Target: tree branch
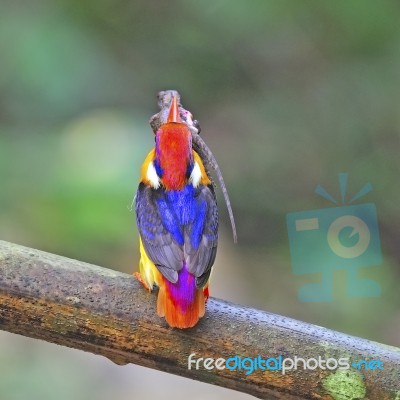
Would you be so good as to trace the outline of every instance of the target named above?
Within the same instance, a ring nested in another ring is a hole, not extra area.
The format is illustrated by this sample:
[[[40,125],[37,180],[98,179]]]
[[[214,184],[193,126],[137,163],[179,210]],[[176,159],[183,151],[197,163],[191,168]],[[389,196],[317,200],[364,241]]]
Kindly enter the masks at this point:
[[[0,241],[0,328],[7,331],[102,355],[120,365],[133,363],[247,393],[263,399],[379,399],[400,399],[400,350],[395,348],[340,333],[292,319],[214,299],[209,299],[206,315],[195,328],[183,331],[169,328],[155,313],[155,295],[148,293],[132,276],[10,243]],[[381,359],[384,370],[360,370],[334,371],[318,369],[305,371],[301,368],[288,372],[258,370],[248,375],[243,371],[194,369],[188,370],[188,355],[196,352],[195,360],[201,357],[226,358],[236,355],[243,357],[274,357],[331,358],[350,357],[352,363],[361,359]]]

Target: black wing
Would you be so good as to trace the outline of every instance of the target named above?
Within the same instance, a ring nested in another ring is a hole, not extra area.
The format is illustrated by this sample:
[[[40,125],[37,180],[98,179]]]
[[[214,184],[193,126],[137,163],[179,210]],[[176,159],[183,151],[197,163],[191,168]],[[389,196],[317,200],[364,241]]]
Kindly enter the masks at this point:
[[[157,204],[157,199],[163,196],[163,188],[153,189],[140,182],[136,197],[136,216],[137,224],[142,241],[147,254],[164,276],[171,282],[176,283],[178,279],[178,271],[182,270],[183,248],[175,241],[162,222]]]
[[[146,253],[164,276],[171,282],[175,283],[178,278],[178,272],[182,269],[184,259],[188,270],[196,277],[196,287],[203,287],[208,280],[216,256],[218,236],[218,212],[215,194],[212,185],[206,186],[202,185],[193,192],[194,196],[191,206],[192,214],[191,218],[183,224],[179,213],[187,215],[187,209],[183,210],[179,205],[167,203],[165,199],[166,195],[163,188],[153,189],[142,183],[139,186],[136,198],[136,217],[138,227]]]

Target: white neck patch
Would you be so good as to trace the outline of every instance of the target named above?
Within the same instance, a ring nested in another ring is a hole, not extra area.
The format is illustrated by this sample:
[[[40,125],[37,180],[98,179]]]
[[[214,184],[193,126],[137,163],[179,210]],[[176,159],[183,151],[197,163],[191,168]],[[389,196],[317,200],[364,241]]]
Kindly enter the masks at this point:
[[[158,189],[160,186],[160,180],[153,163],[153,161],[151,161],[148,166],[146,176],[147,180],[150,182],[150,186],[155,189]]]
[[[197,188],[200,183],[202,176],[200,167],[197,161],[195,161],[194,166],[189,179],[189,182],[192,183],[193,187],[196,188]]]

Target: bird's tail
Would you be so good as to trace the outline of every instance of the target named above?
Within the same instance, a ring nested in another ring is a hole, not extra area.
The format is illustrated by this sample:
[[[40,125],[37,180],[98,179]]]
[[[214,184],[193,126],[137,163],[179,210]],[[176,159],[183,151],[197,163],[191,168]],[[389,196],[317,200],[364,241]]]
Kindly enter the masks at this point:
[[[164,317],[170,326],[182,329],[193,327],[205,313],[205,303],[208,293],[208,289],[196,288],[195,277],[187,271],[185,264],[178,276],[178,280],[175,284],[168,281],[166,278],[162,277],[159,287],[159,292],[157,302],[157,312],[160,317]]]

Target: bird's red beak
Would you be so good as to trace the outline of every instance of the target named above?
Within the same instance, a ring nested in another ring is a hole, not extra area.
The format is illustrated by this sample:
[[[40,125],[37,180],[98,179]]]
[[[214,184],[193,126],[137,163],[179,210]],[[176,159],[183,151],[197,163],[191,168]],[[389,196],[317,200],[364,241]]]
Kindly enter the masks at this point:
[[[169,112],[167,123],[180,123],[182,122],[180,117],[179,110],[178,101],[176,96],[173,96],[172,101]]]

